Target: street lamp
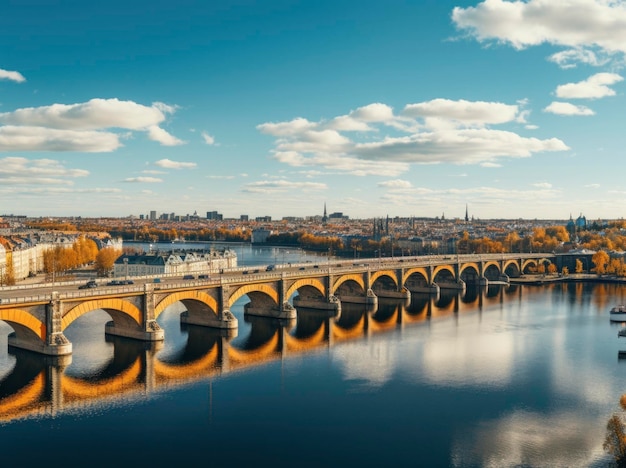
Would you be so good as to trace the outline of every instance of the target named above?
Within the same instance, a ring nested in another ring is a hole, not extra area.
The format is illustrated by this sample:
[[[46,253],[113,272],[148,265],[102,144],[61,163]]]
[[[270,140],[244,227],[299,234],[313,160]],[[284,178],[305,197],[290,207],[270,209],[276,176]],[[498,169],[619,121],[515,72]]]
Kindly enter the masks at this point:
[[[125,279],[128,280],[129,272],[128,262],[128,258],[126,257],[122,259],[125,266]]]

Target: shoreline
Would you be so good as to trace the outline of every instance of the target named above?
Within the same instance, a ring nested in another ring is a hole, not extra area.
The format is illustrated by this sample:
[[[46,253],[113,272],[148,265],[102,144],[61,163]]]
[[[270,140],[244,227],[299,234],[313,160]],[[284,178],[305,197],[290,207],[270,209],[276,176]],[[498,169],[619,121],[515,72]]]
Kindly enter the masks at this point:
[[[534,284],[539,285],[549,283],[567,283],[582,282],[605,283],[614,283],[618,284],[622,283],[626,284],[626,278],[611,276],[604,276],[593,274],[572,274],[565,276],[560,276],[557,274],[552,275],[526,275],[516,278],[509,278],[509,284]]]

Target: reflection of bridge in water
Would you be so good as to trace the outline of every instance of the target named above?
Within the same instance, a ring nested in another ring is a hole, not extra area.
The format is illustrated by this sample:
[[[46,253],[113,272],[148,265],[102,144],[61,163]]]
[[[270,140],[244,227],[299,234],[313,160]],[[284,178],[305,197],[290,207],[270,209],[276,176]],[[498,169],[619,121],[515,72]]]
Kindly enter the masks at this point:
[[[162,342],[145,342],[112,336],[106,338],[114,345],[113,358],[89,378],[73,376],[67,372],[72,360],[71,356],[48,357],[17,349],[10,349],[16,360],[14,368],[0,382],[0,422],[34,416],[52,416],[66,411],[87,408],[110,401],[121,402],[143,398],[150,393],[213,378],[261,364],[334,346],[350,340],[354,340],[447,316],[480,311],[485,304],[502,303],[507,295],[521,299],[522,287],[497,285],[450,292],[441,295],[415,294],[412,300],[389,299],[380,301],[377,305],[348,305],[337,311],[326,311],[300,308],[296,319],[277,319],[249,316],[245,320],[251,324],[250,333],[239,347],[232,346],[231,341],[237,335],[235,330],[219,330],[194,325],[184,326],[188,331],[187,341],[183,349],[166,361],[158,360],[157,355]]]
[[[508,283],[509,277],[515,277],[542,263],[550,263],[554,254],[487,254],[449,257],[404,257],[353,264],[335,263],[322,267],[315,265],[248,274],[229,273],[210,280],[168,282],[156,285],[151,283],[129,287],[103,288],[79,291],[44,293],[43,288],[28,290],[29,296],[3,297],[0,306],[0,319],[8,323],[15,331],[9,337],[9,346],[52,356],[69,355],[72,351],[72,345],[64,334],[65,329],[83,315],[99,309],[107,312],[112,320],[106,324],[105,334],[150,342],[164,340],[164,334],[157,322],[159,315],[171,305],[180,302],[187,308],[180,317],[183,323],[225,330],[237,329],[237,321],[230,309],[244,295],[250,300],[245,306],[245,315],[294,320],[300,308],[340,311],[343,304],[364,304],[375,306],[380,298],[400,298],[408,300],[413,293],[428,293],[439,297],[445,290],[465,291],[468,286],[483,286]]]

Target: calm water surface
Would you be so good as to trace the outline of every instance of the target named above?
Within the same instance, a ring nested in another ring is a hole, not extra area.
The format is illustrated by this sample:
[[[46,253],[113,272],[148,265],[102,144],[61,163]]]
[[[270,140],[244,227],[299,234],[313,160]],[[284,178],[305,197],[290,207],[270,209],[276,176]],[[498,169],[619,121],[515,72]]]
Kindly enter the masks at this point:
[[[0,442],[2,466],[137,466],[200,463],[204,466],[478,466],[610,467],[611,458],[603,449],[607,423],[613,414],[625,414],[618,402],[626,388],[626,361],[619,358],[619,350],[626,350],[626,339],[617,336],[620,325],[609,322],[609,307],[626,301],[626,288],[615,285],[570,284],[566,285],[492,287],[462,295],[443,294],[438,298],[415,294],[409,304],[385,299],[375,311],[344,304],[339,317],[304,309],[293,322],[243,316],[244,297],[232,309],[239,321],[238,335],[228,338],[203,327],[181,327],[179,317],[183,304],[175,304],[158,318],[167,338],[162,345],[150,346],[131,341],[103,337],[108,315],[101,310],[82,316],[65,331],[75,348],[69,364],[48,363],[40,356],[7,351],[6,336],[12,329],[0,322]]]

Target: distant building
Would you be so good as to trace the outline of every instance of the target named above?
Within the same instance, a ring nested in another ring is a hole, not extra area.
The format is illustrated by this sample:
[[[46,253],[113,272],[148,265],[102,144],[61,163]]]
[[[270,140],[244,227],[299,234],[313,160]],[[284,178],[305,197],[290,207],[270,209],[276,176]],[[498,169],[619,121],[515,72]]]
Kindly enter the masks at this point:
[[[208,274],[224,269],[237,267],[237,254],[228,248],[222,251],[182,251],[154,252],[146,254],[124,254],[115,261],[113,271],[114,277],[163,275]]]
[[[240,221],[246,222],[249,221],[249,216],[247,215],[242,215],[244,214],[240,215]]]
[[[254,229],[251,234],[251,243],[256,244],[262,243],[266,243],[268,238],[272,233],[272,231],[271,230],[259,228],[260,229]]]
[[[271,222],[272,219],[271,216],[260,216],[262,217],[257,217],[256,216],[255,221],[260,222]]]
[[[152,220],[156,220],[157,218],[157,212],[153,210],[154,211],[150,211],[149,219]]]
[[[206,213],[206,219],[211,220],[222,220],[223,218],[222,214],[221,214],[216,211],[211,211]]]

